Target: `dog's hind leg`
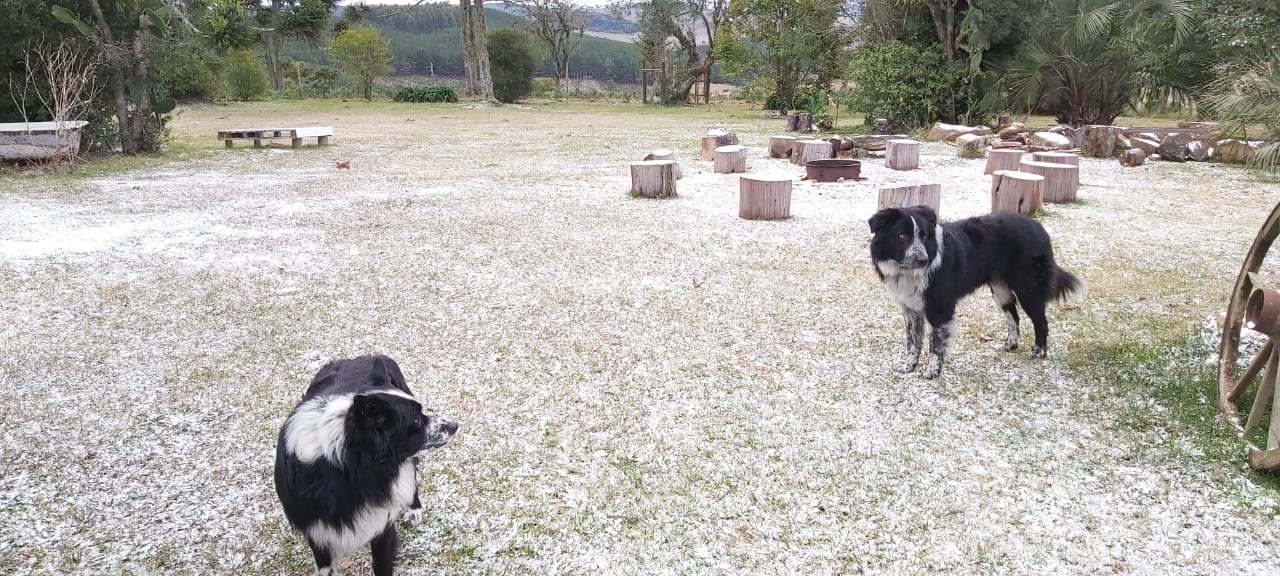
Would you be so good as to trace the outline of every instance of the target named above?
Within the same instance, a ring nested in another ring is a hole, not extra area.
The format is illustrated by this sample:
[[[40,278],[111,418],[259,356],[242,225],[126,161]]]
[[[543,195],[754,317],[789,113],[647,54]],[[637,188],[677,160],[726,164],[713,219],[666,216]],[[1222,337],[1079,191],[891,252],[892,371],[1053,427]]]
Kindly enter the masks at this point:
[[[905,373],[912,372],[918,366],[919,358],[923,344],[925,319],[921,312],[903,307],[904,318],[906,322],[907,344],[907,353],[900,370]]]
[[[394,524],[388,523],[383,531],[370,542],[373,570],[375,576],[393,576],[398,542]]]
[[[339,576],[340,572],[333,564],[334,559],[331,554],[327,549],[320,546],[308,538],[308,544],[314,556],[316,564],[316,569],[315,576]]]
[[[1003,348],[1007,351],[1017,351],[1020,335],[1019,328],[1019,317],[1017,311],[1017,299],[1007,285],[999,282],[992,282],[989,286],[994,300],[1004,313],[1008,329],[1006,339]]]

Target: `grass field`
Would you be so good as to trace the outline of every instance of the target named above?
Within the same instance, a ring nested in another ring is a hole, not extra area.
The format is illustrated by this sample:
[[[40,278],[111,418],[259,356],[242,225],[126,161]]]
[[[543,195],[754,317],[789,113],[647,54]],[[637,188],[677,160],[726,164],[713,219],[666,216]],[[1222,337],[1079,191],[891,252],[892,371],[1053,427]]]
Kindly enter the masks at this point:
[[[0,562],[17,574],[308,574],[312,564],[304,542],[284,521],[270,484],[276,431],[314,371],[328,359],[375,351],[397,358],[417,395],[463,427],[452,443],[424,463],[420,484],[428,514],[421,526],[401,528],[402,574],[1271,574],[1280,569],[1280,481],[1251,471],[1213,406],[1213,327],[1256,230],[1280,196],[1280,187],[1233,167],[1155,162],[1128,170],[1109,160],[1081,159],[1080,202],[1050,207],[1040,220],[1053,236],[1059,263],[1090,283],[1083,305],[1051,308],[1050,358],[1032,360],[1027,329],[1021,353],[1000,352],[1005,323],[984,292],[961,304],[947,370],[934,382],[896,373],[903,327],[868,262],[869,218],[881,185],[943,182],[943,219],[983,214],[990,204],[982,160],[959,160],[947,144],[924,143],[920,171],[894,172],[869,158],[860,183],[794,183],[791,220],[750,222],[737,218],[737,180],[696,159],[697,138],[712,126],[735,131],[749,148],[748,171],[802,176],[802,169],[764,156],[763,145],[783,124],[740,106],[668,109],[614,104],[548,103],[500,107],[308,101],[186,106],[172,123],[174,143],[164,156],[95,161],[66,169],[7,169],[0,174]],[[677,200],[629,199],[627,164],[654,148],[674,149],[684,169]],[[224,150],[215,130],[268,125],[331,125],[334,145]],[[369,574],[366,552],[346,572]]]

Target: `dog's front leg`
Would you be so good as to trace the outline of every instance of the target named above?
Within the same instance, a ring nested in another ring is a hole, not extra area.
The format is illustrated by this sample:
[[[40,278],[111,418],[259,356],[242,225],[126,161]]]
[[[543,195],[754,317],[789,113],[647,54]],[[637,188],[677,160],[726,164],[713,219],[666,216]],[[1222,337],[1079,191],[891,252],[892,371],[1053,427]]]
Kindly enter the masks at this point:
[[[907,344],[907,353],[901,368],[901,372],[908,373],[914,371],[918,364],[923,342],[925,318],[921,312],[906,308],[902,308],[906,324]]]
[[[933,379],[940,375],[949,343],[951,328],[951,322],[947,321],[936,324],[931,323],[932,327],[930,339],[930,360],[929,365],[922,376],[926,379]]]

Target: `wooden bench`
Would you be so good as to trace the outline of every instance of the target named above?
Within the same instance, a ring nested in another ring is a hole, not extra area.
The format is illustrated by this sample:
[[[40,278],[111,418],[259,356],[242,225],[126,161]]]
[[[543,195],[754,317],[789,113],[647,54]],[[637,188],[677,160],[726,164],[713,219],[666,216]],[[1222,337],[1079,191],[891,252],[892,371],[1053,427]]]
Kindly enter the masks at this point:
[[[303,138],[316,137],[318,145],[327,145],[333,134],[333,127],[301,127],[296,128],[243,129],[223,130],[218,131],[217,138],[225,141],[226,148],[233,148],[233,140],[254,140],[254,147],[262,147],[262,140],[281,139],[290,139],[293,148],[301,148]]]

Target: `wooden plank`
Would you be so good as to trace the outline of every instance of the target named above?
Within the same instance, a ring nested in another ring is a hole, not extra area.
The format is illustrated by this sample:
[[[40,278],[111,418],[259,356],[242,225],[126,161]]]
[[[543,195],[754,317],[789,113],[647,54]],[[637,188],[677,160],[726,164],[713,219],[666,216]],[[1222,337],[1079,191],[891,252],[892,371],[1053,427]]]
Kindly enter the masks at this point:
[[[302,127],[293,129],[293,136],[299,138],[315,137],[328,136],[333,136],[334,132],[332,127]]]

